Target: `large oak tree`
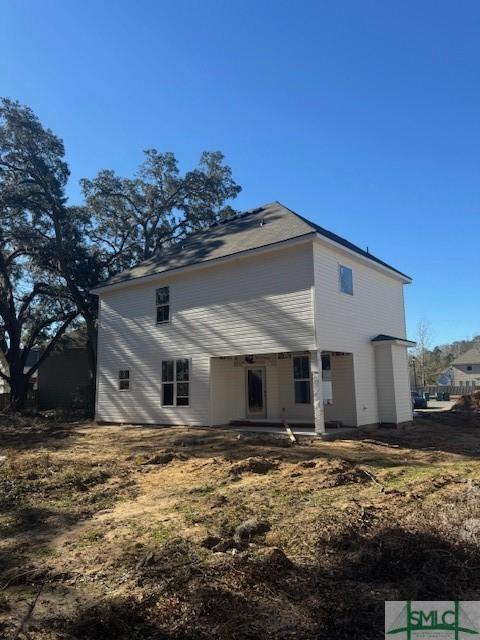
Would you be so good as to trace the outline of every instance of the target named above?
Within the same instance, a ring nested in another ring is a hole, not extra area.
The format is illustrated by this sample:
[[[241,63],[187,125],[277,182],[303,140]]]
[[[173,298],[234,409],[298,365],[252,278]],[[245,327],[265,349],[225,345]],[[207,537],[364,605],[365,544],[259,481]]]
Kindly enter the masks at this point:
[[[72,321],[78,314],[77,308],[71,299],[61,277],[53,269],[41,267],[44,256],[52,253],[52,242],[55,237],[53,210],[64,211],[64,186],[68,177],[68,168],[63,159],[63,145],[51,132],[44,130],[32,111],[10,100],[3,100],[0,106],[0,349],[3,366],[0,375],[10,386],[12,408],[20,409],[24,406],[30,379]],[[41,357],[28,366],[30,352],[42,345]]]
[[[12,387],[12,405],[17,408],[23,407],[29,379],[77,315],[82,317],[87,328],[88,352],[93,384],[96,364],[97,299],[89,291],[111,276],[178,243],[190,232],[203,228],[236,213],[227,202],[237,196],[241,188],[233,179],[231,170],[221,152],[203,152],[197,167],[181,175],[174,153],[161,153],[154,149],[145,151],[145,158],[134,177],[119,177],[111,170],[102,170],[94,179],[81,181],[85,201],[82,206],[68,207],[65,190],[69,174],[62,141],[49,130],[44,128],[32,110],[6,98],[0,105],[0,352],[6,365],[0,374]],[[41,360],[25,372],[28,353],[41,343],[43,351]]]

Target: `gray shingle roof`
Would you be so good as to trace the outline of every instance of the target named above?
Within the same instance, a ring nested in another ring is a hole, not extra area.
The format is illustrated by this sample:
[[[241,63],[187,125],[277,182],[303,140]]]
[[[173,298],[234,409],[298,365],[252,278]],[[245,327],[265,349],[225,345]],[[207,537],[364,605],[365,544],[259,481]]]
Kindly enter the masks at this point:
[[[480,364],[480,345],[476,345],[468,350],[463,354],[457,357],[451,364]]]
[[[170,248],[131,269],[119,273],[101,286],[107,286],[176,269],[283,242],[304,236],[319,234],[395,272],[405,278],[409,277],[367,252],[337,235],[311,222],[277,202],[274,202],[236,216],[225,222],[213,225],[209,229],[191,234],[181,244]]]

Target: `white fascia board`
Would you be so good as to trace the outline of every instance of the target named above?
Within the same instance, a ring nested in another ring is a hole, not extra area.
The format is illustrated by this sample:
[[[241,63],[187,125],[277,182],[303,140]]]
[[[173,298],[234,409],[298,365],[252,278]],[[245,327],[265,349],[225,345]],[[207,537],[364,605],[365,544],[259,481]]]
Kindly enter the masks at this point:
[[[371,344],[375,347],[384,345],[389,346],[393,344],[395,345],[402,346],[409,348],[412,348],[416,346],[416,342],[405,339],[394,339],[390,340],[371,341]]]

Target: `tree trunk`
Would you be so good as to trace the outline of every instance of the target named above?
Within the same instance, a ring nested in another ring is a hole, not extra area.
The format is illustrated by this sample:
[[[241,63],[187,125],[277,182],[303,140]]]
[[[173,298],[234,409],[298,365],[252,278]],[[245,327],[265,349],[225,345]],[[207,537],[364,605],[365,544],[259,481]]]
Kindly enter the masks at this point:
[[[95,409],[96,389],[96,376],[97,354],[97,329],[95,320],[92,316],[86,317],[84,316],[87,328],[87,354],[90,372],[91,394],[91,405],[90,412],[94,418]]]
[[[29,385],[27,376],[21,371],[11,371],[9,384],[10,386],[10,408],[14,411],[21,411],[26,407],[28,396],[28,391]]]

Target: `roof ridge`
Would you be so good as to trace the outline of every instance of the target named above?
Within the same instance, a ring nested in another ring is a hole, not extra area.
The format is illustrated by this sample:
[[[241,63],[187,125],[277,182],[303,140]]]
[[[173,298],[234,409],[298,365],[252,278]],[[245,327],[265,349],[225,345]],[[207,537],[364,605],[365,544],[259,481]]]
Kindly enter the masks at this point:
[[[323,238],[337,247],[343,247],[345,251],[362,256],[409,281],[409,277],[358,246],[302,216],[279,201],[275,201],[244,211],[198,230],[190,232],[144,261],[114,276],[95,290],[114,284],[201,263],[216,259],[307,236]],[[258,232],[257,226],[264,227],[264,231]]]
[[[463,359],[471,354],[478,353],[479,357],[480,355],[480,344],[474,343],[474,344],[460,354],[453,360],[451,364],[472,364],[468,362],[464,362]]]
[[[207,231],[208,229],[226,224],[240,218],[242,218],[252,214],[257,213],[265,207],[257,207],[257,208],[240,212],[227,218],[223,220],[217,221],[212,222],[206,229],[196,231],[198,232],[192,232],[194,233]],[[264,205],[267,206],[269,205]]]
[[[370,252],[365,250],[348,240],[308,219],[282,204],[281,202],[277,201],[276,202],[305,223],[313,230],[327,238],[365,257],[370,259],[374,262],[383,266],[410,280],[412,279],[407,275],[383,261]]]

